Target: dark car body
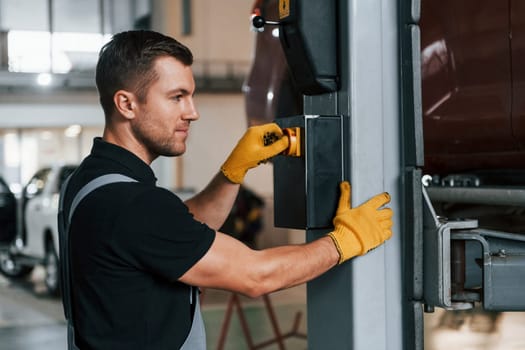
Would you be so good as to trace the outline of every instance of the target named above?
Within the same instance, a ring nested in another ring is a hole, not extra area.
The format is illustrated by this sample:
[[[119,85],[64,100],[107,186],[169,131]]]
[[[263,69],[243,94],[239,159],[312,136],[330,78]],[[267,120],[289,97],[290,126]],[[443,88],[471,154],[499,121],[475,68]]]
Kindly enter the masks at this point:
[[[518,0],[421,0],[421,62],[425,163],[425,171],[430,174],[446,175],[452,173],[504,169],[525,169],[525,65],[525,2]]]
[[[0,246],[5,245],[9,245],[16,236],[16,228],[17,216],[16,218],[17,203],[16,198],[3,178],[0,178]]]
[[[254,57],[249,74],[243,87],[246,115],[250,126],[271,122],[276,118],[302,114],[302,95],[296,90],[292,80],[278,34],[278,27],[268,27],[263,31],[257,32],[256,37]],[[252,15],[259,15],[268,20],[277,21],[279,17],[278,10],[279,0],[256,0],[253,6]]]
[[[525,169],[525,64],[525,2],[520,0],[422,0],[420,25],[421,33],[421,47],[422,99],[425,159],[424,171],[429,174],[447,175],[452,173],[499,169]],[[245,83],[246,111],[250,126],[271,121],[275,118],[301,113],[300,103],[289,76],[286,62],[278,36],[272,35],[273,27],[267,27],[265,31],[257,33],[254,59],[250,73]],[[259,0],[254,3],[254,14],[259,14],[269,20],[278,20],[277,0]]]

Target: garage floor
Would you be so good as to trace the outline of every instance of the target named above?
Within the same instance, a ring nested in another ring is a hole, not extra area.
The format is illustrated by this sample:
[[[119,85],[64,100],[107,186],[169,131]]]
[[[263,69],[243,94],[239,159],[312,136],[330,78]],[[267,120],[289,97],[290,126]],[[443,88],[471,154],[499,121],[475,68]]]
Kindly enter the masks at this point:
[[[43,272],[40,268],[31,275],[32,280],[12,283],[0,275],[0,350],[49,350],[66,349],[66,332],[61,301],[47,296],[42,282]],[[225,314],[233,294],[221,291],[205,290],[202,308],[206,327],[209,350],[217,349],[222,335],[222,349],[229,350],[249,349],[245,334],[240,321],[238,307],[233,307],[227,329],[225,327]],[[274,311],[279,333],[284,334],[290,331],[296,319],[297,312],[302,318],[297,326],[298,333],[304,334],[306,330],[305,286],[302,286],[273,294],[269,299]],[[243,314],[246,318],[249,336],[252,340],[252,344],[256,345],[275,339],[275,331],[270,320],[264,298],[252,299],[239,297],[239,301],[242,306]],[[290,337],[285,339],[283,344],[287,350],[307,349],[306,340],[301,337]],[[276,342],[263,348],[269,350],[280,349]]]

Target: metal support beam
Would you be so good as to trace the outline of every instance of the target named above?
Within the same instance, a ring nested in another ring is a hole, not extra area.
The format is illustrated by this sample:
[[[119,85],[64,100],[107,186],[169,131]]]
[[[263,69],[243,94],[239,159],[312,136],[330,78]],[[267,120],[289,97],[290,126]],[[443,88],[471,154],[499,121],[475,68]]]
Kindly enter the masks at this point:
[[[399,77],[397,3],[386,0],[339,0],[338,48],[340,53],[341,89],[335,93],[304,97],[304,114],[350,115],[350,123],[345,128],[344,179],[350,180],[352,187],[352,203],[357,206],[381,191],[387,191],[392,195],[395,225],[393,238],[365,256],[356,258],[308,284],[307,302],[308,306],[308,329],[309,349],[403,349],[403,335],[404,327],[403,316],[402,277],[400,217],[400,196],[401,160],[398,82]],[[326,233],[326,230],[307,230],[308,242]]]
[[[525,188],[500,187],[496,188],[478,187],[428,187],[427,191],[430,198],[433,202],[446,202],[459,203],[482,204],[491,203],[491,205],[499,205],[525,207]]]

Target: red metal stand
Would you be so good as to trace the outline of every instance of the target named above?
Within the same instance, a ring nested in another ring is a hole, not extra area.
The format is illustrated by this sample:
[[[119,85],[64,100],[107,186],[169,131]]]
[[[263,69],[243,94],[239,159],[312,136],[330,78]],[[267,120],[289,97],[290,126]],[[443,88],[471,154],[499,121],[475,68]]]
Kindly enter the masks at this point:
[[[265,295],[262,297],[268,314],[274,335],[274,338],[255,344],[253,340],[249,326],[245,316],[239,295],[236,293],[232,293],[229,299],[221,328],[221,331],[217,347],[217,350],[223,350],[228,332],[231,319],[234,307],[236,307],[242,330],[249,350],[253,350],[260,349],[273,344],[277,343],[280,350],[284,350],[286,349],[284,341],[286,338],[295,337],[306,339],[307,335],[298,331],[302,315],[302,312],[297,312],[295,318],[292,328],[289,332],[283,334],[279,328],[278,321],[271,302],[269,295]]]

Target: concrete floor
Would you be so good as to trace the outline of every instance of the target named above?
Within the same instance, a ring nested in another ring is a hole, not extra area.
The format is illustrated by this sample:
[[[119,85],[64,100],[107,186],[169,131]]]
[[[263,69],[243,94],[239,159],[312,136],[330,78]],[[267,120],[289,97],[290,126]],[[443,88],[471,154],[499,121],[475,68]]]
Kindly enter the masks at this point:
[[[66,336],[62,308],[60,300],[48,297],[42,283],[43,271],[37,268],[29,280],[13,283],[0,276],[0,350],[49,350],[66,349]],[[480,309],[453,312],[436,309],[435,313],[425,315],[425,350],[525,350],[525,312],[487,313]],[[299,333],[306,333],[305,287],[302,286],[272,294],[270,298],[282,334],[291,331],[298,311],[302,317],[298,327]],[[227,307],[232,294],[220,291],[207,290],[204,295],[203,312],[208,338],[208,348],[212,350],[217,349]],[[254,344],[259,344],[275,337],[263,298],[253,300],[245,298],[240,298]],[[249,349],[236,310],[234,310],[225,339],[223,350],[240,350]],[[298,337],[286,338],[285,345],[287,350],[307,349],[307,341]],[[279,348],[275,343],[263,349],[274,350]]]
[[[66,332],[61,301],[47,296],[42,280],[43,276],[43,270],[37,267],[29,280],[12,283],[0,275],[0,350],[49,350],[66,349]],[[276,316],[280,333],[285,334],[291,330],[297,313],[301,312],[302,320],[299,324],[298,331],[303,335],[306,331],[305,286],[300,286],[289,290],[276,293],[270,297]],[[204,294],[203,307],[203,315],[207,333],[207,343],[210,350],[217,348],[223,327],[226,309],[232,294],[227,292],[212,290],[206,290]],[[252,343],[256,345],[275,338],[274,331],[263,298],[251,299],[239,297],[249,327]],[[238,350],[249,349],[238,315],[238,310],[234,308],[224,339],[223,350]],[[307,348],[306,340],[299,337],[289,337],[284,342],[287,350],[303,350]],[[280,349],[275,343],[263,348],[270,350]]]
[[[488,312],[478,308],[462,311],[446,311],[438,308],[434,314],[425,314],[425,349],[440,350],[525,350],[525,312]]]

